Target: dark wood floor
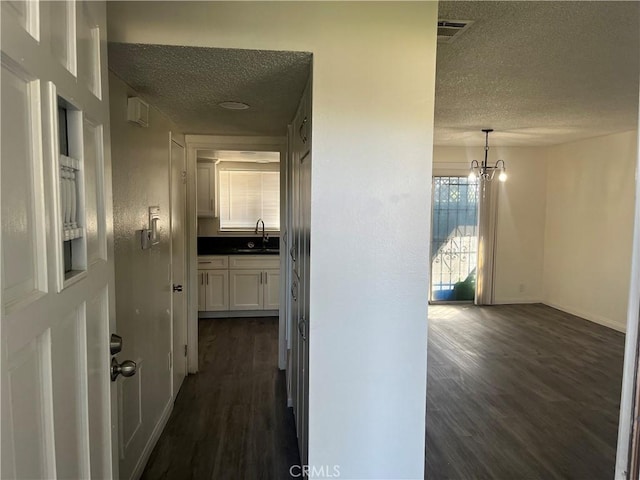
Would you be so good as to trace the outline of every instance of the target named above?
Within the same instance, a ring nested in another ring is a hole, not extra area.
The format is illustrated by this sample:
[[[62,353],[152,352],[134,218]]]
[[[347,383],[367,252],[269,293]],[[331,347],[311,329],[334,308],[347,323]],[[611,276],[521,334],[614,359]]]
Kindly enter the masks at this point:
[[[431,306],[429,310],[426,476],[429,480],[496,479],[500,480],[547,479],[599,480],[613,478],[624,341],[624,335],[542,305],[487,306]],[[277,318],[251,319],[212,319],[200,321],[200,374],[186,378],[171,417],[146,467],[143,479],[234,479],[288,479],[290,466],[300,464],[291,410],[285,407],[285,378],[277,369]]]
[[[594,480],[613,479],[624,344],[623,334],[542,305],[484,306],[430,306],[429,311],[426,477],[433,480],[505,479],[565,479]]]
[[[277,370],[278,318],[200,319],[199,360],[200,373],[186,378],[175,404],[173,412],[149,460],[142,478],[148,480],[166,479],[171,480],[199,479],[232,480],[275,480],[288,479],[290,466],[300,464],[292,413],[286,406],[286,389],[284,373]]]

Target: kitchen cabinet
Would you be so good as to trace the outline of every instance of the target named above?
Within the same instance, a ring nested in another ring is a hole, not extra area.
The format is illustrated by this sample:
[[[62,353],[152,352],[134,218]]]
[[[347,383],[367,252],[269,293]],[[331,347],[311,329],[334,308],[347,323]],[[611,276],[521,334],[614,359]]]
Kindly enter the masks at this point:
[[[230,310],[260,310],[264,309],[264,297],[263,274],[263,270],[248,269],[244,270],[230,270]]]
[[[229,310],[279,310],[279,257],[270,255],[247,255],[245,256],[229,256]]]
[[[215,167],[214,163],[208,162],[197,162],[197,216],[213,218],[215,215],[215,194]]]
[[[229,281],[228,256],[203,256],[198,258],[198,271],[199,275],[198,282],[198,311],[225,311],[229,310]]]
[[[265,310],[274,310],[279,309],[280,283],[280,269],[269,269],[264,271],[264,291],[263,298]]]
[[[245,255],[225,256],[198,256],[198,311],[231,311],[254,310],[279,310],[279,284],[280,280],[279,255]]]

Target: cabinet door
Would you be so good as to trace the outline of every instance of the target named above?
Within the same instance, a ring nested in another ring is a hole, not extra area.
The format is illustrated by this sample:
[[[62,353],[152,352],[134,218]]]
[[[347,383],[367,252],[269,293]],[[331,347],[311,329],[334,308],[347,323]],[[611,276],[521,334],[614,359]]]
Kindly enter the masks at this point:
[[[206,281],[205,283],[206,272],[199,269],[198,276],[198,311],[206,311]]]
[[[259,310],[263,309],[263,299],[264,293],[263,284],[264,274],[263,270],[253,269],[248,269],[244,270],[230,270],[229,273],[230,310]]]
[[[214,208],[214,182],[215,184],[214,172],[215,172],[213,163],[197,163],[197,215],[200,217],[214,217],[215,213]]]
[[[275,310],[279,309],[279,294],[280,272],[277,268],[273,270],[266,270],[263,275],[264,281],[264,310]]]
[[[210,270],[206,272],[206,311],[225,311],[229,310],[229,270]]]

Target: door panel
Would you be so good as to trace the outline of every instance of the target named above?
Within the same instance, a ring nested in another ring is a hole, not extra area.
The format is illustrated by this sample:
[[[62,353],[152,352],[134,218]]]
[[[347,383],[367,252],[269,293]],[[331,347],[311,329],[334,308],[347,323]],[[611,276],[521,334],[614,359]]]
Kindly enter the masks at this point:
[[[46,378],[49,371],[49,331],[46,331],[13,354],[8,369],[8,388],[2,389],[9,392],[8,399],[3,401],[11,415],[3,418],[11,418],[11,422],[3,421],[6,427],[19,426],[29,426],[25,429],[19,428],[3,431],[3,447],[2,478],[52,478],[56,475],[51,445],[53,441],[52,434],[48,424],[52,414],[49,409],[51,396],[50,384]],[[11,458],[15,466],[15,470],[11,471]]]
[[[108,478],[110,470],[110,457],[103,446],[109,445],[111,437],[111,428],[108,420],[110,413],[110,380],[103,375],[104,360],[110,358],[109,349],[103,339],[109,336],[108,293],[106,287],[87,303],[86,314],[87,321],[86,326],[87,361],[89,425],[89,438],[94,439],[90,444],[90,449],[89,453],[91,478]]]
[[[45,235],[44,191],[41,187],[43,181],[40,118],[40,82],[18,67],[16,63],[3,55],[1,93],[2,112],[11,116],[1,124],[2,150],[2,191],[3,299],[7,311],[18,305],[29,301],[46,291],[46,262],[44,254]]]
[[[229,310],[229,270],[210,270],[205,273],[206,277],[206,306],[205,311],[225,311]]]
[[[187,324],[186,301],[187,297],[185,272],[186,268],[186,180],[185,148],[174,141],[171,141],[171,212],[170,216],[171,228],[171,242],[172,282],[174,286],[172,297],[173,372],[173,397],[176,397],[187,373],[186,347],[187,343]]]
[[[255,310],[262,309],[263,303],[263,286],[262,284],[263,270],[248,270],[230,270],[229,274],[230,294],[230,310]]]
[[[85,7],[85,2],[16,2],[1,9],[2,81],[0,195],[2,219],[1,343],[2,445],[1,478],[117,478],[117,422],[116,386],[109,378],[109,333],[115,330],[113,287],[114,270],[112,232],[110,157],[101,138],[109,138],[108,102],[97,99],[95,93],[74,77],[79,61],[84,71],[99,68],[99,83],[106,88],[106,6],[103,1],[87,4],[95,37],[92,66],[76,58],[76,13]],[[70,280],[65,274],[63,224],[59,206],[64,203],[73,212],[75,258],[83,258],[81,273]],[[73,102],[74,128],[68,139],[73,151],[70,168],[61,154],[59,95]],[[64,168],[73,170],[73,180],[60,187]],[[63,193],[71,195],[63,203]]]
[[[203,270],[199,270],[198,275],[198,311],[206,311],[206,278],[207,272]]]
[[[102,173],[104,171],[102,153],[104,149],[102,127],[84,117],[84,163],[86,218],[87,260],[89,265],[101,260],[106,260],[106,233],[104,229],[105,206],[102,201],[104,195],[102,189],[103,182]]]
[[[280,284],[280,270],[266,270],[264,273],[264,287],[265,291],[264,296],[264,310],[276,310],[279,308]]]

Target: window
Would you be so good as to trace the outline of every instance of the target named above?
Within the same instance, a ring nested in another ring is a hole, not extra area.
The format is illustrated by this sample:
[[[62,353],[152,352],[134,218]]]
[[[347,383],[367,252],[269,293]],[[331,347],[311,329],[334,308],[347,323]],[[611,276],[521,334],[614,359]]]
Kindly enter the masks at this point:
[[[471,181],[465,176],[438,176],[433,178],[432,236],[431,243],[431,301],[469,301],[475,298],[475,275],[476,271],[478,238],[477,233],[478,186],[476,181]]]
[[[279,231],[280,225],[280,181],[279,164],[247,164],[240,166],[235,162],[233,167],[222,162],[218,167],[218,181],[220,230],[225,231],[253,230],[259,218],[265,222],[265,229],[273,231]]]

